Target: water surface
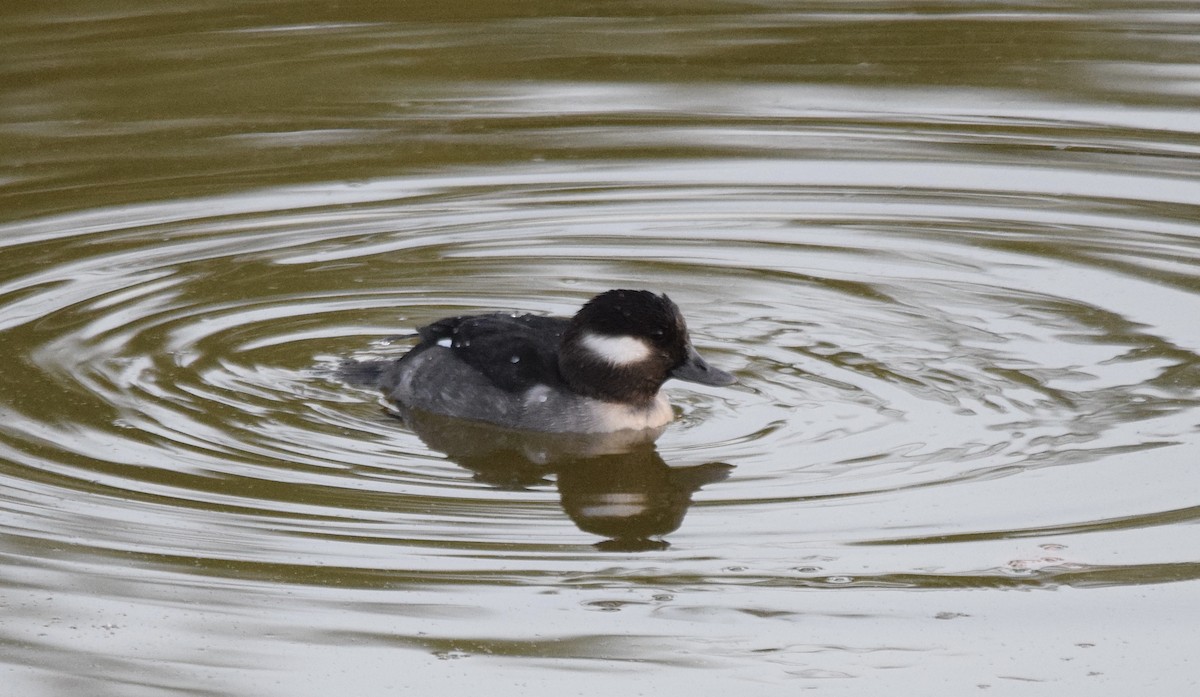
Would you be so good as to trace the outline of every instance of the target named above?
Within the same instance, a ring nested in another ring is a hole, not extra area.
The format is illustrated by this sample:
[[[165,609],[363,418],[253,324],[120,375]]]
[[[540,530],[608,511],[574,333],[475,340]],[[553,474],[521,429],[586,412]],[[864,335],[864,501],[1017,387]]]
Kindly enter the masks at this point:
[[[1196,686],[1194,623],[1182,621],[1198,590],[1196,457],[1200,449],[1200,188],[1194,47],[1200,16],[1188,3],[965,7],[953,5],[662,3],[597,8],[577,3],[380,9],[369,3],[176,4],[169,12],[133,1],[10,10],[1,28],[0,349],[6,361],[0,434],[0,605],[5,682],[22,694],[396,694],[491,687],[502,694],[825,690],[1026,694],[1182,693]],[[449,314],[495,309],[568,315],[592,294],[616,286],[665,290],[683,308],[700,351],[742,381],[733,389],[669,384],[679,417],[652,445],[547,467],[545,444],[516,443],[504,457],[446,454],[447,442],[492,443],[493,434],[420,436],[391,415],[377,395],[333,378],[340,359],[400,356],[413,327]],[[652,503],[640,544],[612,543],[626,529],[579,513],[616,503]]]

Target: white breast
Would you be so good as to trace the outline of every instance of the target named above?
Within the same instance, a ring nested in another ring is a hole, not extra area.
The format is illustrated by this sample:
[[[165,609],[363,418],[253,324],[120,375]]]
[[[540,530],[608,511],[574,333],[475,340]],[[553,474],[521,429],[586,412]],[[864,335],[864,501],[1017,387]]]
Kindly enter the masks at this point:
[[[598,403],[597,411],[606,431],[614,431],[628,429],[640,430],[660,427],[672,421],[674,417],[669,401],[663,394],[659,393],[648,407],[642,408],[629,407],[625,405],[603,402]]]

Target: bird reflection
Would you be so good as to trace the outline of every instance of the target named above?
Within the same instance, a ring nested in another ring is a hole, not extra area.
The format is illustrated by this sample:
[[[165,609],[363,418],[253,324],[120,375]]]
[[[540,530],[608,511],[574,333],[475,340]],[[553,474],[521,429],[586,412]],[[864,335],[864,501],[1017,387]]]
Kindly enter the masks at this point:
[[[669,467],[653,445],[663,429],[595,434],[553,434],[518,432],[488,425],[419,412],[394,412],[430,447],[446,454],[451,460],[474,473],[477,480],[499,488],[521,489],[555,480],[565,512],[581,530],[606,538],[595,546],[608,551],[645,551],[670,547],[661,537],[679,528],[695,493],[700,487],[726,479],[732,467],[721,462],[682,467]]]

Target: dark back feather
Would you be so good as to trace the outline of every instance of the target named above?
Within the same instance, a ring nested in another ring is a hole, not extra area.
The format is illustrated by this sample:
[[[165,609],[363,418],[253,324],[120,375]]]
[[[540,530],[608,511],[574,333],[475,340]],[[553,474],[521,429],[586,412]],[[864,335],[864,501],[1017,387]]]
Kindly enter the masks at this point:
[[[419,329],[421,348],[448,343],[454,356],[487,377],[492,383],[505,390],[520,392],[553,378],[554,383],[560,382],[557,357],[560,344],[569,322],[562,318],[528,315],[489,314],[446,318]]]

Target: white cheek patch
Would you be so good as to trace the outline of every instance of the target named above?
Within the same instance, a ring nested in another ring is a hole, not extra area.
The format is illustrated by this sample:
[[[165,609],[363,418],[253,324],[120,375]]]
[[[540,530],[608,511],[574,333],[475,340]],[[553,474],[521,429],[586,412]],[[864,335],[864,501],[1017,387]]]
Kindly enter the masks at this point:
[[[608,336],[588,333],[582,337],[582,345],[595,354],[611,364],[622,365],[640,362],[650,357],[652,353],[651,347],[642,339],[631,336]]]

